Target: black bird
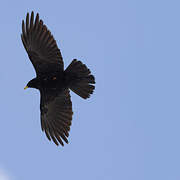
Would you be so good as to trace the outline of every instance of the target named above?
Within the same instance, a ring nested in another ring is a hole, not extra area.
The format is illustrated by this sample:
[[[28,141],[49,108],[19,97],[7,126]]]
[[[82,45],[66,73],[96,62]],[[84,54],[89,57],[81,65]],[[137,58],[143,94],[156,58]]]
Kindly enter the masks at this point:
[[[55,40],[51,34],[51,33],[39,18],[38,12],[34,21],[34,12],[32,12],[30,18],[27,12],[26,22],[22,21],[22,32],[21,37],[23,44],[34,67],[36,72],[36,78],[29,81],[27,85],[24,89],[29,87],[39,89],[41,97],[40,101],[41,119],[41,123],[42,131],[45,131],[46,136],[50,140],[52,139],[56,145],[60,144],[64,146],[63,140],[68,144],[68,139],[72,118],[73,113],[72,110],[72,104],[70,96],[69,89],[70,89],[78,95],[84,99],[89,98],[92,93],[94,89],[95,79],[88,68],[80,61],[74,59],[68,67],[64,71],[64,65],[62,56],[60,50],[57,45]]]

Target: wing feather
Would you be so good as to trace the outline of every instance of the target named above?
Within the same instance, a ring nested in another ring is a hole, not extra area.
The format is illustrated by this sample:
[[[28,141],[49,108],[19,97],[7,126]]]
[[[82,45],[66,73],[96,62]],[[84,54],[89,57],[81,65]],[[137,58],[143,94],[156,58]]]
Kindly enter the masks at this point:
[[[63,141],[67,143],[68,143],[68,139],[72,118],[72,113],[73,115],[72,108],[72,103],[70,99],[70,97],[69,90],[65,89],[67,90],[64,90],[59,94],[55,96],[56,93],[53,93],[49,90],[41,90],[41,103],[40,107],[41,111],[41,124],[42,130],[46,132],[45,133],[48,139],[51,140],[51,138],[56,145],[62,144],[60,145],[64,146],[64,145]]]
[[[22,21],[22,32],[21,37],[24,47],[25,48],[32,63],[35,69],[37,76],[42,76],[48,73],[53,72],[63,71],[64,69],[64,65],[61,53],[57,45],[55,40],[51,34],[51,33],[43,23],[43,21],[39,19],[39,15],[38,12],[34,21],[34,13],[33,11],[29,17],[29,13],[27,13],[26,18],[26,22]]]

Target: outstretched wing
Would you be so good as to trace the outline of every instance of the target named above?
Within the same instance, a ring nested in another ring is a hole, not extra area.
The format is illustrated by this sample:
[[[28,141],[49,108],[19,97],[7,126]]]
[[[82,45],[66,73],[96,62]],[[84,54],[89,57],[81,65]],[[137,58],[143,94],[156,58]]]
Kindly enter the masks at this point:
[[[43,76],[43,74],[47,74],[58,71],[62,71],[64,70],[64,66],[62,56],[60,51],[57,45],[55,40],[51,34],[51,32],[47,29],[46,25],[44,25],[42,20],[39,20],[39,14],[37,13],[36,17],[34,22],[34,11],[33,13],[32,11],[30,19],[29,17],[29,13],[27,13],[26,20],[25,24],[23,19],[22,24],[22,32],[21,37],[24,47],[25,48],[32,63],[36,71],[37,76]]]
[[[73,115],[72,108],[72,103],[70,97],[69,90],[67,89],[65,90],[59,94],[57,94],[56,90],[47,91],[41,90],[41,102],[40,106],[41,112],[41,124],[42,130],[46,132],[45,133],[48,139],[50,140],[52,139],[56,145],[59,145],[59,142],[63,147],[64,145],[63,140],[67,143],[68,143],[67,136],[68,138],[72,119],[72,113]]]

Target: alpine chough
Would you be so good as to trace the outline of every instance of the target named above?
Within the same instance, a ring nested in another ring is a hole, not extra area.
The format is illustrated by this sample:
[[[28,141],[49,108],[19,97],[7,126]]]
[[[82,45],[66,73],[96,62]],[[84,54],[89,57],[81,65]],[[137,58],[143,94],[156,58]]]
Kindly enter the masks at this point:
[[[80,61],[74,59],[68,67],[64,71],[64,65],[62,56],[60,50],[57,45],[56,42],[51,33],[43,23],[43,22],[39,17],[38,12],[34,21],[34,12],[32,12],[30,18],[27,12],[26,21],[22,20],[22,32],[21,37],[24,47],[27,52],[28,56],[34,67],[36,72],[36,78],[29,81],[27,85],[24,89],[29,87],[38,89],[40,92],[40,100],[41,122],[42,131],[44,131],[48,139],[53,141],[56,145],[62,144],[60,145],[64,146],[63,140],[68,144],[68,138],[73,114],[72,109],[72,105],[69,88],[71,90],[84,99],[89,98],[93,91],[95,86],[91,84],[95,84],[95,78],[91,73],[87,66]]]

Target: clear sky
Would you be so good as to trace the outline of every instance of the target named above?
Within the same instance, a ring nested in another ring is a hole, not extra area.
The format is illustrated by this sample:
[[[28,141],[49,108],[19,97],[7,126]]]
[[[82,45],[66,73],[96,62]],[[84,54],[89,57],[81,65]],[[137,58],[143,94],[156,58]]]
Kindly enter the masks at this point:
[[[152,0],[123,0],[115,1],[95,0],[87,1],[79,0],[73,1],[57,0],[45,1],[39,0],[23,1],[1,1],[0,14],[0,51],[0,80],[1,84],[0,103],[1,110],[0,131],[0,180],[30,180],[34,179],[75,180],[180,180],[180,84],[179,80],[180,74],[180,1]],[[70,144],[58,148],[54,143],[48,141],[40,126],[39,93],[36,89],[23,90],[27,82],[35,76],[35,72],[30,62],[20,39],[22,19],[32,10],[39,14],[56,39],[64,59],[65,67],[75,58],[81,60],[89,67],[96,78],[96,90],[89,100],[84,100],[71,92],[74,114],[69,138]]]

